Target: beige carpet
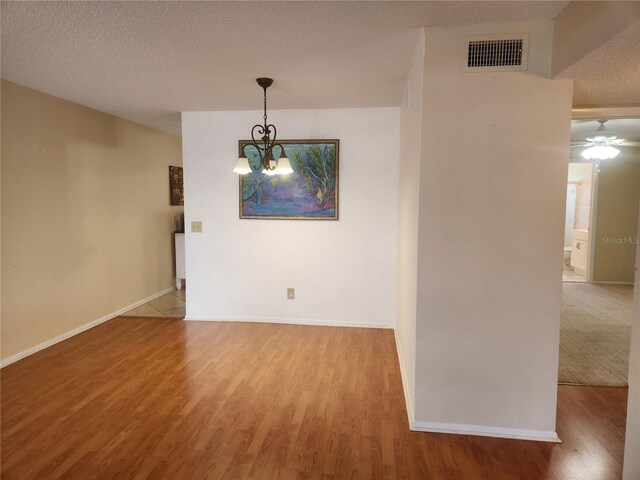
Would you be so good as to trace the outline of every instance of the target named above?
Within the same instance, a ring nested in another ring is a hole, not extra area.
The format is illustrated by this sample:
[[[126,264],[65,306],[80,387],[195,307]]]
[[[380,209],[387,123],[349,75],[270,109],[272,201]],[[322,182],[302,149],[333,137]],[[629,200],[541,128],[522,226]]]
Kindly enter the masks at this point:
[[[560,340],[559,383],[594,385],[626,386],[629,358],[630,336],[630,327],[632,308],[633,287],[618,285],[597,285],[585,283],[563,283],[563,289]]]

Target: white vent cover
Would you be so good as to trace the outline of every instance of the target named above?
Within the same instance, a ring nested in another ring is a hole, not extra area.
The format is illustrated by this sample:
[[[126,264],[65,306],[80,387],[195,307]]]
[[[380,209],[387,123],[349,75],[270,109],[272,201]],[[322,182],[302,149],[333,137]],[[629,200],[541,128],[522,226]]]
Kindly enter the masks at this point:
[[[507,35],[488,35],[466,36],[464,44],[465,48],[463,64],[463,71],[470,72],[503,71],[526,71],[528,67],[528,48],[529,34],[509,34]]]

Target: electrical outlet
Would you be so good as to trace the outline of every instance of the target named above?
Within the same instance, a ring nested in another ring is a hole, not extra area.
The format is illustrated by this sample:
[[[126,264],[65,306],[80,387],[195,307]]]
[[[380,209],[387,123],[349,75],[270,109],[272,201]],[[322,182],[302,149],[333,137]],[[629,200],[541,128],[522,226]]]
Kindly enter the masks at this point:
[[[293,288],[287,288],[287,299],[291,299],[289,300],[295,299],[295,289]]]
[[[194,233],[202,233],[202,222],[200,221],[192,221],[191,224],[191,232]]]

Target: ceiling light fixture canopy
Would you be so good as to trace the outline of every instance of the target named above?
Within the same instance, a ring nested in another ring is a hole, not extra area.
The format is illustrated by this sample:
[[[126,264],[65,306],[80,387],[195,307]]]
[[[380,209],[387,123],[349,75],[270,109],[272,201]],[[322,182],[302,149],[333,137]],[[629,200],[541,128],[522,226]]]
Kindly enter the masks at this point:
[[[244,146],[233,171],[241,175],[247,174],[262,169],[262,173],[269,175],[284,175],[294,172],[286,155],[284,148],[280,143],[276,143],[276,139],[277,131],[274,125],[268,123],[267,114],[267,88],[272,85],[273,81],[271,78],[259,78],[255,80],[264,92],[264,113],[263,117],[264,125],[257,124],[252,128],[251,133],[252,143],[248,144]],[[247,147],[253,147],[257,151],[260,161],[258,165],[250,162],[246,150]],[[274,157],[274,147],[279,147],[279,155],[278,160]],[[257,140],[255,136],[256,132],[260,136]]]

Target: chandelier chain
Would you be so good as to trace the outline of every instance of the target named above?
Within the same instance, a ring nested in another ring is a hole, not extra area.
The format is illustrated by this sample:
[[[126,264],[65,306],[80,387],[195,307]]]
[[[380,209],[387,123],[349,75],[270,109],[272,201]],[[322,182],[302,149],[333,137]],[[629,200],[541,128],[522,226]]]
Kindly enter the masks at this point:
[[[266,94],[267,88],[265,87],[263,88],[264,94],[264,114],[263,118],[265,123],[265,128],[266,130],[267,122],[267,92]]]

